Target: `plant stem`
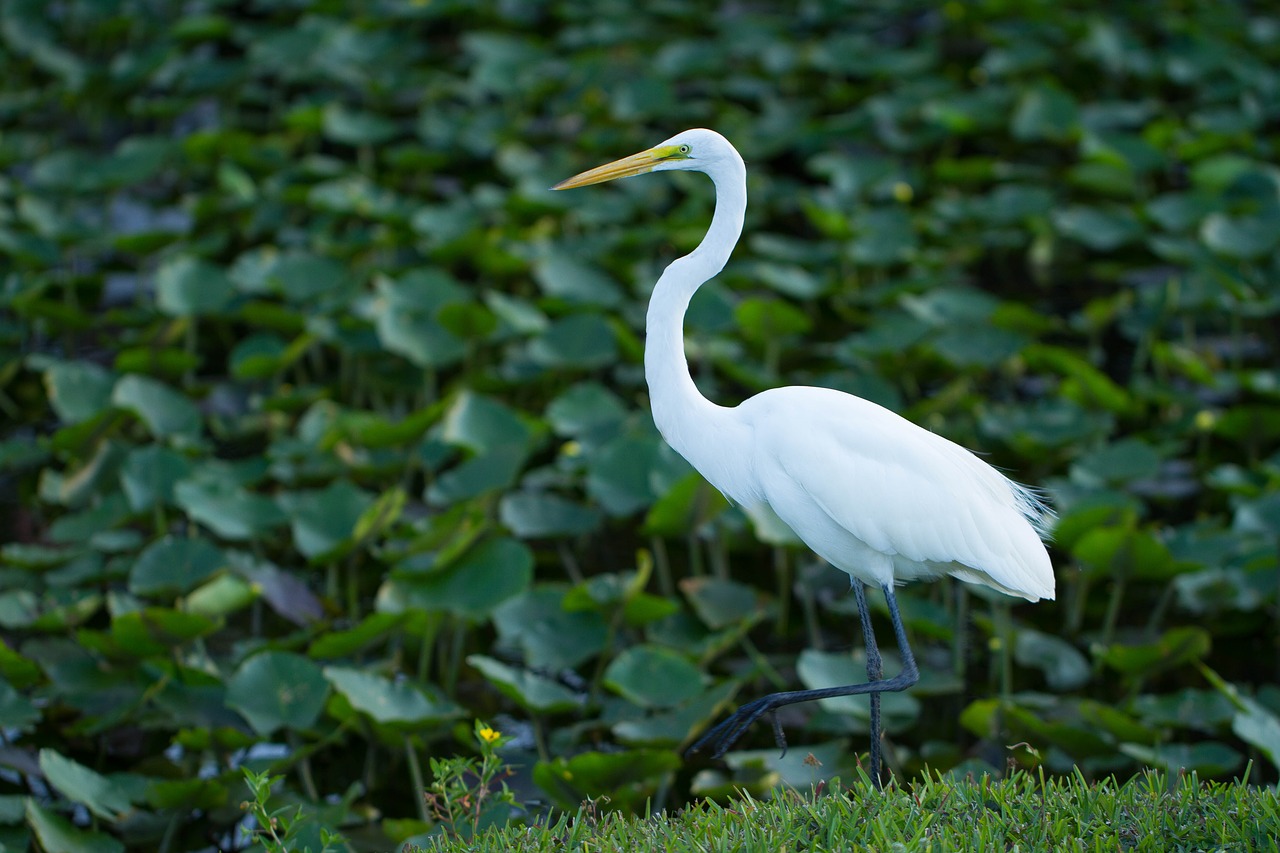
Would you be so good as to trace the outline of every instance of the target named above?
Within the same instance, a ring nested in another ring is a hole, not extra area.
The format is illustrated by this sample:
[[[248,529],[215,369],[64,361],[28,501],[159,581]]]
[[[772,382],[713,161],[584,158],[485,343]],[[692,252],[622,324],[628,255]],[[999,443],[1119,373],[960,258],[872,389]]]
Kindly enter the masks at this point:
[[[404,738],[404,748],[420,817],[426,823],[431,823],[431,817],[427,809],[426,801],[423,795],[427,791],[421,767],[416,751],[413,746],[410,736],[406,734]]]

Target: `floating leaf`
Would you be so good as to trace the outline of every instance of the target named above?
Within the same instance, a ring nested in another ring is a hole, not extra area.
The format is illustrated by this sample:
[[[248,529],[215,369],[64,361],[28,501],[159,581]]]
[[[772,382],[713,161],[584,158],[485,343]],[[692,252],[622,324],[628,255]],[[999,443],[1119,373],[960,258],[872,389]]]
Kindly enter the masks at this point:
[[[590,532],[597,527],[601,519],[600,513],[594,509],[545,492],[520,491],[504,495],[499,506],[499,516],[503,524],[520,538],[531,538],[580,535]]]
[[[374,502],[373,496],[344,479],[339,479],[320,490],[281,493],[276,500],[290,519],[295,545],[301,553],[310,559],[319,559],[336,551],[342,546],[350,542],[363,515]]]
[[[1059,141],[1068,138],[1077,126],[1078,108],[1073,95],[1056,86],[1041,85],[1024,92],[1012,115],[1011,130],[1015,138],[1025,140],[1045,139]]]
[[[231,540],[250,540],[283,523],[285,516],[270,497],[247,491],[221,469],[206,468],[197,470],[194,476],[176,483],[173,488],[173,502],[185,511],[191,520],[205,526],[221,538]]]
[[[582,382],[573,386],[550,403],[546,411],[547,417],[558,435],[579,436],[622,422],[627,416],[626,408],[613,392],[596,382]]]
[[[110,372],[91,362],[56,362],[45,370],[44,377],[50,404],[61,421],[67,424],[80,423],[98,415],[110,405],[115,378]]]
[[[1081,205],[1073,205],[1055,211],[1051,218],[1059,233],[1095,250],[1105,252],[1112,251],[1139,238],[1142,233],[1142,225],[1128,209],[1117,206],[1105,208]]]
[[[1201,238],[1210,249],[1230,257],[1245,259],[1253,259],[1272,253],[1280,242],[1280,207],[1272,207],[1267,213],[1248,216],[1232,216],[1218,212],[1210,214],[1204,221],[1200,230]]]
[[[643,804],[663,777],[679,768],[682,759],[672,751],[634,750],[608,753],[585,752],[568,759],[561,757],[548,762],[540,762],[535,766],[533,776],[540,789],[548,793],[562,808],[571,809],[586,800],[608,795],[613,805],[625,808]]]
[[[158,445],[148,445],[130,450],[120,470],[120,482],[131,509],[137,512],[147,511],[157,506],[167,506],[174,504],[174,487],[191,473],[191,466],[187,459],[176,452]]]
[[[758,593],[751,588],[728,579],[704,577],[684,578],[680,583],[680,588],[701,620],[712,630],[717,630],[752,619],[760,614],[760,598]]]
[[[526,670],[516,669],[491,658],[481,655],[472,655],[467,657],[467,663],[476,669],[501,692],[527,710],[539,713],[559,713],[573,710],[581,704],[581,698],[557,682]]]
[[[1020,666],[1037,668],[1042,671],[1050,688],[1059,691],[1075,690],[1088,682],[1091,672],[1088,660],[1074,646],[1062,639],[1033,630],[1023,629],[1017,632],[1014,648],[1014,659]]]
[[[1133,677],[1149,677],[1203,658],[1212,647],[1209,632],[1197,627],[1182,627],[1168,630],[1154,643],[1135,645],[1113,645],[1101,652],[1102,662],[1125,675]]]
[[[534,277],[545,294],[579,303],[611,307],[621,302],[622,293],[618,285],[601,271],[565,252],[553,251],[534,264]]]
[[[567,612],[562,605],[564,594],[562,590],[545,585],[528,590],[503,602],[493,611],[494,624],[504,643],[518,644],[523,650],[527,664],[536,669],[558,670],[577,666],[603,650],[607,634],[606,623],[600,614],[594,611]]]
[[[17,732],[25,733],[31,730],[42,718],[42,712],[25,696],[21,694],[6,680],[0,680],[0,725]]]
[[[227,564],[223,553],[205,538],[176,537],[171,535],[153,542],[138,557],[129,574],[129,590],[136,595],[149,595],[183,592],[196,586]]]
[[[133,809],[131,803],[119,786],[106,777],[62,755],[53,749],[46,748],[39,751],[39,762],[41,770],[50,784],[69,799],[83,805],[100,818],[114,822],[119,820]]]
[[[336,691],[344,697],[354,709],[367,715],[377,722],[385,724],[420,725],[434,724],[459,715],[462,710],[451,703],[432,700],[417,686],[406,680],[393,680],[357,669],[332,666],[323,669],[324,675]]]
[[[848,653],[840,654],[807,649],[801,653],[797,665],[797,673],[807,689],[816,689],[867,682],[865,667],[858,665]],[[892,732],[906,728],[920,715],[921,707],[919,699],[907,693],[881,693],[882,713],[886,730]],[[859,721],[870,720],[870,704],[867,694],[821,699],[822,706],[833,713],[851,715]],[[885,665],[888,670],[894,666],[887,653]]]
[[[244,662],[228,680],[226,698],[227,706],[241,713],[259,735],[268,736],[281,728],[296,730],[307,729],[316,722],[322,710],[329,686],[320,667],[306,658],[289,652],[266,651],[253,656]]]
[[[660,646],[643,644],[627,648],[613,660],[605,670],[604,677],[606,685],[629,701],[642,707],[655,708],[668,708],[678,705],[700,693],[703,688],[701,673],[686,657],[670,649]]]
[[[124,853],[125,847],[120,841],[105,833],[78,828],[55,812],[42,806],[33,798],[26,798],[26,819],[45,853]]]
[[[525,545],[510,538],[498,537],[488,539],[469,549],[456,561],[443,568],[424,574],[397,574],[380,592],[380,609],[396,613],[407,606],[434,611],[447,611],[471,618],[481,618],[488,615],[502,602],[527,588],[532,578],[533,554]]]
[[[147,426],[154,437],[161,438],[176,436],[196,436],[201,432],[202,420],[199,410],[186,397],[160,381],[134,374],[123,377],[117,382],[112,395],[113,405],[133,411]]]
[[[543,333],[530,344],[530,356],[536,362],[547,367],[588,369],[602,367],[614,361],[618,355],[613,331],[602,316],[592,313],[576,313],[553,321]]]
[[[181,317],[201,316],[218,313],[226,308],[235,293],[232,282],[223,269],[199,258],[183,255],[166,262],[156,271],[156,301],[160,310],[172,316]]]

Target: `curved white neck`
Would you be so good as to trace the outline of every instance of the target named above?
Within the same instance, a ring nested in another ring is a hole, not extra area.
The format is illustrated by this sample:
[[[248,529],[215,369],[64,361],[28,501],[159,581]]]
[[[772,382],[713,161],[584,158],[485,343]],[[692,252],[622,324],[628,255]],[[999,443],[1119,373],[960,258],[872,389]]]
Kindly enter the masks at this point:
[[[745,166],[739,157],[719,161],[706,170],[716,187],[716,209],[708,232],[694,252],[671,263],[656,284],[648,308],[646,326],[645,369],[654,421],[666,441],[728,497],[742,501],[742,492],[728,449],[743,429],[728,415],[732,410],[714,404],[699,393],[690,374],[683,342],[683,319],[691,297],[700,286],[723,269],[741,233],[746,204]]]

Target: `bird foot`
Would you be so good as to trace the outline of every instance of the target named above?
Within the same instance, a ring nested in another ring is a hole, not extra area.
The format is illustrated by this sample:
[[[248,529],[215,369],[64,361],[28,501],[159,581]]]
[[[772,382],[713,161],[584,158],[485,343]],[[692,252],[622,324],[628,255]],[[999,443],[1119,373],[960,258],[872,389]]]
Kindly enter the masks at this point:
[[[772,697],[766,696],[743,705],[728,718],[708,731],[686,751],[688,755],[710,748],[710,758],[720,759],[755,721],[766,714],[770,715],[776,743],[785,757],[787,749],[785,737],[775,711],[776,705],[770,701]]]

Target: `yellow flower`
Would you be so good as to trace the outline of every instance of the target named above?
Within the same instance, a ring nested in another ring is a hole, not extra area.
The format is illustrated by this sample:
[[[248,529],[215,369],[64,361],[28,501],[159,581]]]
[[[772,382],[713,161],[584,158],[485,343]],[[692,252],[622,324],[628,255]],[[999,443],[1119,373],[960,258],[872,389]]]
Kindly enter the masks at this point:
[[[478,730],[478,736],[486,743],[492,744],[501,737],[501,733],[487,726],[484,726]]]
[[[913,188],[907,182],[899,181],[894,184],[892,188],[892,194],[895,199],[901,203],[905,203],[909,202],[913,199],[914,193]]]

